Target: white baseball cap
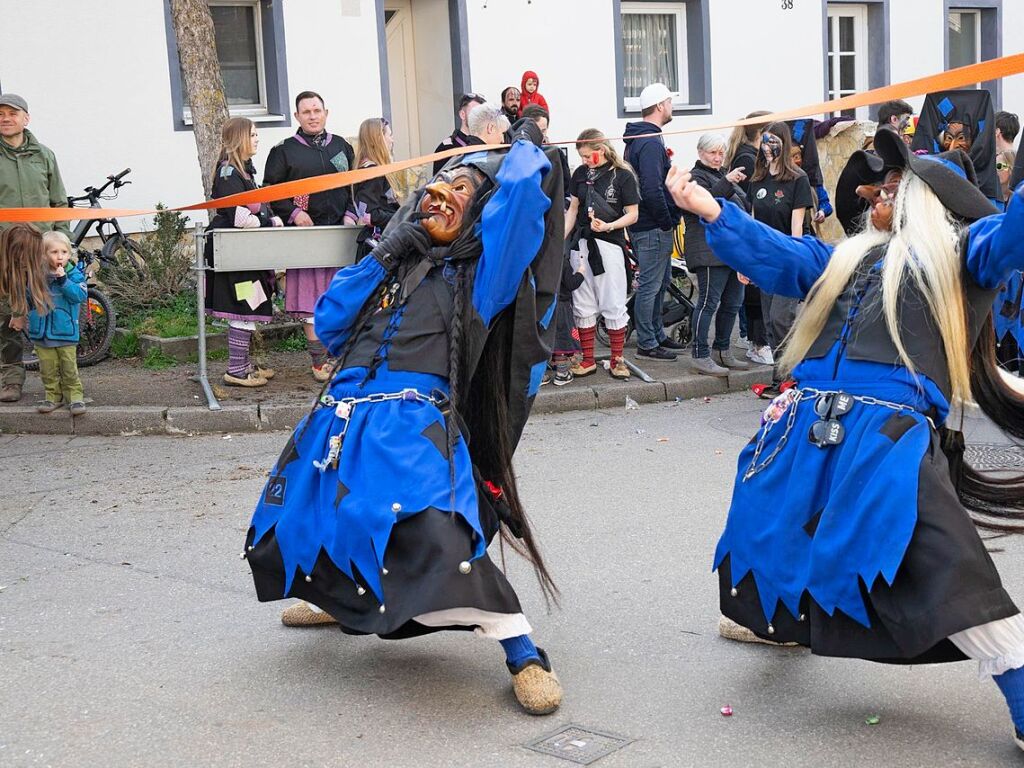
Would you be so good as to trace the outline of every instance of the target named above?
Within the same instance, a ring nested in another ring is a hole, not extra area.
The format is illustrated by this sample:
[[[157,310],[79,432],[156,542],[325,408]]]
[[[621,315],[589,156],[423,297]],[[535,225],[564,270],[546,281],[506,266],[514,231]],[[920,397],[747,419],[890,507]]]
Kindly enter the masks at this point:
[[[646,86],[641,92],[640,97],[640,106],[641,110],[645,110],[660,103],[665,100],[672,97],[672,92],[662,83],[658,82]]]

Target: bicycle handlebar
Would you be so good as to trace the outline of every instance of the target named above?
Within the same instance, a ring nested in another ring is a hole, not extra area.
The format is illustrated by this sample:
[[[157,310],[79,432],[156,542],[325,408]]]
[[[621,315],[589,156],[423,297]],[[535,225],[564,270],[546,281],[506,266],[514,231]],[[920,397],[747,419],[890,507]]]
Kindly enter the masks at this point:
[[[127,168],[120,173],[114,176],[108,176],[107,178],[112,181],[116,182],[131,172],[131,168]]]

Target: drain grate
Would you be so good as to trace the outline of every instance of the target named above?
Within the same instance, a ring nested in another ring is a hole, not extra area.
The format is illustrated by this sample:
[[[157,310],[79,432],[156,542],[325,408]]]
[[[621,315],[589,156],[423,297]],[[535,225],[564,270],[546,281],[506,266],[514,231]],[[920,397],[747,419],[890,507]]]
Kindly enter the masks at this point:
[[[633,739],[616,734],[596,730],[573,724],[568,724],[555,732],[524,745],[528,749],[565,760],[577,764],[588,765],[632,743]]]
[[[1002,444],[976,444],[965,447],[965,459],[974,467],[981,470],[1010,470],[1024,468],[1024,451],[1020,447]]]

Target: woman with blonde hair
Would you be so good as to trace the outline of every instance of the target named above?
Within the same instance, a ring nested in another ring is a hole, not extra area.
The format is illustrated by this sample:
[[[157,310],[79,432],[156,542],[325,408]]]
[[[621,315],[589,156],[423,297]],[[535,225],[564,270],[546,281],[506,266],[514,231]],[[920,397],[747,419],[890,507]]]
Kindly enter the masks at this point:
[[[262,387],[275,375],[273,369],[255,366],[250,359],[250,344],[257,322],[269,322],[273,316],[274,273],[266,270],[206,273],[206,314],[228,320],[229,362],[222,381],[229,386]],[[213,177],[212,198],[219,198],[256,189],[255,169],[251,161],[257,151],[259,139],[255,126],[248,118],[237,117],[226,120],[221,129],[222,143],[219,161]],[[267,226],[282,226],[281,219],[273,215],[267,203],[217,208],[208,229],[229,228],[257,228]],[[208,265],[213,266],[216,257],[212,238],[207,238],[205,257]]]
[[[353,185],[352,194],[352,210],[346,213],[345,223],[361,223],[366,226],[360,235],[357,259],[361,259],[374,247],[387,224],[400,207],[398,197],[399,175],[392,173]],[[356,169],[391,164],[394,141],[392,128],[386,118],[369,118],[360,124],[356,153]]]
[[[999,214],[978,188],[971,159],[959,151],[932,156],[913,156],[896,132],[880,131],[875,138],[876,155],[858,151],[851,159],[854,183],[839,186],[837,200],[854,193],[870,201],[870,214],[858,232],[834,248],[811,236],[794,237],[754,220],[730,202],[723,205],[675,168],[667,181],[677,204],[702,217],[709,245],[721,259],[775,294],[805,299],[805,307],[788,340],[779,366],[796,381],[765,410],[759,432],[741,453],[730,513],[715,555],[724,619],[719,631],[731,638],[800,643],[820,655],[908,663],[979,659],[982,673],[992,675],[1008,702],[1018,745],[1024,748],[1024,618],[1007,594],[976,528],[1024,534],[1024,475],[986,475],[965,461],[963,435],[956,430],[965,409],[976,403],[1007,435],[1024,440],[1024,386],[997,368],[990,312],[995,291],[1012,270],[1024,267],[1024,190],[1014,195],[1005,214]]]
[[[603,317],[609,335],[611,354],[610,374],[615,378],[628,380],[630,373],[623,359],[623,349],[629,317],[626,306],[627,282],[624,251],[627,245],[625,228],[637,221],[640,198],[637,179],[631,167],[623,161],[605,136],[598,129],[586,129],[578,135],[576,146],[583,164],[573,173],[570,183],[570,204],[565,216],[565,237],[569,242],[571,267],[583,275],[583,282],[573,293],[573,311],[580,338],[583,359],[571,368],[573,376],[585,376],[596,372],[594,350],[598,317]],[[559,373],[556,360],[556,384]]]

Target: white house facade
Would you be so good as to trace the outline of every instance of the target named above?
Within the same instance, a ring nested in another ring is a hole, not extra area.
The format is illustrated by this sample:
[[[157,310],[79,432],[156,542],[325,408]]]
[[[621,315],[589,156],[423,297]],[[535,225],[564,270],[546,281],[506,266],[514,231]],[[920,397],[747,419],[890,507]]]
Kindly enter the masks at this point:
[[[552,114],[551,139],[573,139],[582,128],[599,127],[611,136],[620,135],[627,121],[639,118],[636,96],[644,83],[661,79],[677,94],[674,129],[726,122],[756,109],[790,108],[1024,50],[1024,3],[1019,0],[388,0],[209,0],[217,31],[218,51],[232,113],[251,116],[261,129],[260,170],[271,145],[295,131],[293,96],[306,88],[321,93],[330,112],[328,130],[351,137],[364,118],[384,115],[394,123],[399,158],[428,153],[452,130],[457,94],[475,91],[496,102],[504,86],[518,86],[523,70],[536,70]],[[134,169],[117,205],[147,209],[158,201],[171,205],[201,200],[202,188],[167,0],[0,0],[5,22],[0,28],[0,89],[21,94],[29,101],[34,134],[56,152],[69,193],[128,167]],[[989,85],[997,108],[1024,113],[1024,75]],[[683,163],[693,156],[697,134],[667,139]]]

